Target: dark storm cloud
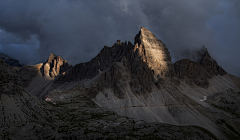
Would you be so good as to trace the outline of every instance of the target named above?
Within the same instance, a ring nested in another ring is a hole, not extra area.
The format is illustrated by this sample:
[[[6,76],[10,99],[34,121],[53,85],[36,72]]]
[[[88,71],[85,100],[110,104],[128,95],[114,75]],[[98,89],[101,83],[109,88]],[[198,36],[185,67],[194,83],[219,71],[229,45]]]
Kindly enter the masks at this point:
[[[36,34],[41,43],[38,51],[45,60],[51,52],[56,53],[74,64],[87,61],[94,57],[101,49],[105,45],[111,46],[117,39],[126,40],[133,39],[140,27],[147,25],[147,19],[137,4],[131,3],[124,1],[113,1],[115,2],[107,1],[73,1],[61,0],[55,1],[43,0],[31,1],[33,0],[13,1],[6,0],[1,2],[0,9],[0,20],[0,26],[5,30],[14,34],[24,40],[28,39],[32,34]],[[136,10],[130,10],[127,8],[130,6]]]
[[[39,47],[40,42],[38,40],[36,35],[31,35],[26,39],[24,40],[18,37],[17,38],[15,34],[5,32],[4,30],[0,30],[0,52],[3,52],[8,55],[18,60],[22,60],[19,62],[27,64],[33,64],[37,62],[35,61],[40,59],[40,57],[37,51],[36,51]]]
[[[89,61],[92,58],[97,55],[104,45],[111,46],[115,41],[119,39],[123,41],[128,40],[132,41],[142,25],[151,31],[166,44],[170,51],[174,61],[186,57],[186,51],[190,52],[195,51],[203,46],[206,46],[214,58],[229,72],[239,76],[240,66],[234,63],[228,67],[228,63],[240,58],[236,55],[239,50],[239,25],[239,2],[236,0],[196,0],[192,1],[186,0],[150,0],[146,1],[142,0],[117,0],[113,1],[107,0],[98,1],[70,0],[23,0],[19,1],[13,0],[1,0],[0,9],[0,26],[1,30],[0,43],[0,51],[18,59],[23,62],[29,64],[45,60],[51,52],[61,56],[72,64]],[[231,52],[229,48],[235,51],[230,54],[227,51]],[[27,51],[28,57],[24,57]],[[41,42],[39,46],[37,42]],[[24,51],[17,51],[23,49]]]

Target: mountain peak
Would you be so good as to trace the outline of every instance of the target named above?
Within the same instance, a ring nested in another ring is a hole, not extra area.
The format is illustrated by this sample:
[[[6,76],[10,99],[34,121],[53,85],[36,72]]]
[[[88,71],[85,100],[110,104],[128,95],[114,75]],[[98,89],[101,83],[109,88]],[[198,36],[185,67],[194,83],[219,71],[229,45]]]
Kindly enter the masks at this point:
[[[134,43],[139,46],[142,45],[146,50],[147,48],[149,52],[157,54],[159,52],[161,52],[162,55],[159,55],[157,59],[156,57],[157,60],[166,61],[171,61],[170,53],[169,52],[165,44],[159,39],[151,32],[147,29],[143,27],[142,26],[139,32],[135,37],[135,41]],[[155,52],[150,52],[152,51],[157,51]]]
[[[151,32],[147,29],[143,27],[142,26],[138,34],[136,35],[135,40],[135,50],[137,50],[140,52],[140,56],[142,56],[144,62],[146,62],[149,68],[150,68],[156,72],[156,74],[163,76],[169,76],[171,75],[170,72],[173,68],[173,65],[171,61],[171,57],[169,52],[165,44],[159,39]]]
[[[226,74],[227,73],[222,67],[218,65],[217,61],[213,59],[207,50],[208,49],[203,46],[203,52],[204,52],[201,60],[200,63],[205,70],[211,75],[221,75],[221,76]]]
[[[141,27],[140,30],[143,31],[149,31],[150,32],[147,28],[143,27]]]
[[[65,60],[59,56],[56,55],[52,53],[50,53],[50,55],[48,59],[44,64],[41,71],[44,76],[48,76],[52,78],[56,77],[57,76],[63,72],[67,70],[71,67],[66,60]]]
[[[50,53],[50,56],[48,57],[56,57],[58,55],[53,54],[55,53]]]

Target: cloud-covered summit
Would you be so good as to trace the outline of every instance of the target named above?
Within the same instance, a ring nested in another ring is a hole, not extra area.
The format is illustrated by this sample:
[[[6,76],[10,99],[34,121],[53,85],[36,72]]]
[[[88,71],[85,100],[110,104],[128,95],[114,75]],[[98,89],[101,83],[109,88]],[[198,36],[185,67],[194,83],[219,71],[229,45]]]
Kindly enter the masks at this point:
[[[33,64],[44,61],[51,52],[61,56],[73,65],[81,62],[85,62],[97,55],[104,45],[110,46],[114,44],[116,40],[129,41],[133,42],[134,37],[142,26],[147,28],[152,32],[166,44],[170,51],[174,61],[190,56],[184,55],[186,51],[194,51],[200,48],[204,45],[223,68],[229,72],[239,76],[240,66],[235,62],[239,57],[240,15],[240,4],[238,0],[196,0],[192,1],[186,0],[160,0],[151,0],[147,1],[141,0],[121,0],[111,1],[107,0],[99,1],[69,0],[23,0],[19,1],[11,0],[1,0],[0,9],[0,52],[4,53],[26,64]]]

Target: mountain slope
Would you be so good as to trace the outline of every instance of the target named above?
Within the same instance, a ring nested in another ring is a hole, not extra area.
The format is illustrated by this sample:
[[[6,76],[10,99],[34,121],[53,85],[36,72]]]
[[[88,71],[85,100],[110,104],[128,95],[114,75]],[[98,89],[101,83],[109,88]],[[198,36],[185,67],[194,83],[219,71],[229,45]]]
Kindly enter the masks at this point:
[[[0,104],[1,108],[0,113],[0,124],[1,126],[0,131],[0,135],[1,139],[19,139],[19,137],[23,137],[28,136],[28,140],[34,138],[34,131],[38,129],[41,130],[40,134],[45,133],[45,136],[51,133],[48,127],[45,128],[46,132],[40,128],[38,123],[47,124],[48,122],[49,113],[39,106],[42,102],[40,100],[27,92],[21,85],[21,78],[17,74],[17,69],[8,65],[4,63],[2,59],[0,59],[0,86],[1,84],[0,93]]]
[[[142,28],[135,38],[135,45],[130,45],[125,53],[117,57],[117,61],[113,61],[109,67],[101,70],[101,72],[92,74],[89,78],[94,77],[84,81],[83,77],[79,81],[71,79],[80,85],[85,84],[89,81],[91,83],[85,92],[87,93],[98,106],[109,108],[117,112],[118,114],[131,117],[137,120],[144,120],[150,122],[158,122],[177,125],[196,125],[207,129],[216,135],[220,138],[226,138],[225,133],[238,137],[240,133],[238,130],[234,130],[217,123],[221,119],[226,121],[226,122],[232,119],[231,114],[225,110],[221,110],[205,102],[204,98],[208,98],[216,93],[220,93],[230,89],[237,93],[239,90],[235,85],[228,74],[213,60],[207,51],[207,49],[200,62],[195,62],[188,60],[181,60],[173,64],[172,64],[170,55],[165,45],[146,29]],[[60,75],[55,82],[64,83],[64,76]],[[124,44],[117,46],[120,50],[124,48]],[[235,117],[234,121],[239,122],[239,118]],[[72,75],[81,73],[81,71],[75,73],[71,73]],[[217,114],[222,117],[217,118],[214,116]],[[95,57],[89,64],[94,63]],[[91,69],[90,67],[86,66],[86,69]],[[103,54],[101,51],[98,57]]]
[[[138,121],[117,115],[112,111],[105,108],[99,108],[91,101],[89,97],[84,94],[79,86],[73,89],[65,91],[64,92],[68,94],[75,93],[72,97],[76,100],[69,101],[65,100],[56,105],[50,103],[48,104],[37,98],[33,95],[28,93],[25,89],[20,86],[21,80],[17,74],[16,69],[6,64],[0,58],[0,108],[1,106],[0,115],[0,139],[79,139],[127,139],[125,138],[134,139],[175,139],[173,138],[182,139],[216,139],[215,136],[205,129],[194,126],[181,127],[157,123],[147,123],[143,121]]]

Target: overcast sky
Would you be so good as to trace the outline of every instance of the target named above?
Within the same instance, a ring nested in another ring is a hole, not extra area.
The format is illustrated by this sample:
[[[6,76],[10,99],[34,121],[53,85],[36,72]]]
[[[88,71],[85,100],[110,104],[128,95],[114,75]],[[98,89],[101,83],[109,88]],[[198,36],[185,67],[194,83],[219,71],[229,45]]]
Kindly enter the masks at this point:
[[[82,62],[86,62],[96,56],[105,45],[112,46],[118,40],[134,42],[134,37],[142,26],[147,28],[166,44],[171,54],[173,62],[183,58],[192,58],[192,56],[187,56],[186,52],[194,52],[199,49],[204,45],[209,51],[212,57],[229,73],[240,76],[240,0],[143,0],[74,0],[0,0],[0,52],[8,55],[16,59],[25,64],[34,64],[46,61],[50,53],[54,53],[61,56],[73,65]]]

